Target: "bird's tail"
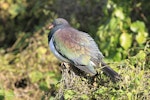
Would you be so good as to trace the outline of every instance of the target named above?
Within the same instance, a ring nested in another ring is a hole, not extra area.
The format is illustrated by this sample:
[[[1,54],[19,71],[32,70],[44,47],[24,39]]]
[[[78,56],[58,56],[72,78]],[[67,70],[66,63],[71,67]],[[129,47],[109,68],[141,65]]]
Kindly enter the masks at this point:
[[[121,76],[115,71],[106,64],[107,63],[102,62],[101,65],[103,66],[102,71],[111,78],[113,82],[117,82],[117,81],[121,80]]]

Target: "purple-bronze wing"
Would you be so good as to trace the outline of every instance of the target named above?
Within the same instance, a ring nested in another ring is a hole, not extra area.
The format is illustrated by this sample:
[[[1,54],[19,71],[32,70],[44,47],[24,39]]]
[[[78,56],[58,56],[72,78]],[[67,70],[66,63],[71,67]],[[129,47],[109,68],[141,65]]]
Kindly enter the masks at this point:
[[[95,64],[95,66],[99,64],[99,63],[103,57],[103,56],[100,52],[96,44],[92,38],[91,37],[91,36],[86,33],[82,32],[70,27],[66,28],[60,29],[56,31],[53,37],[54,39],[54,44],[56,48],[56,49],[59,53],[70,61],[77,67],[82,70],[88,73],[92,73],[95,74],[96,72],[93,67]]]

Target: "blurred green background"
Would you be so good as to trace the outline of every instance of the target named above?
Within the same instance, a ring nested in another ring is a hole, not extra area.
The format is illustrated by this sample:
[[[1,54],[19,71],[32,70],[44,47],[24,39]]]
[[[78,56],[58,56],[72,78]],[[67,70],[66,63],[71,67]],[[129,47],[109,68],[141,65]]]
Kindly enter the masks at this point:
[[[50,24],[54,19],[60,17],[64,18],[69,21],[72,26],[82,31],[89,33],[94,39],[97,43],[101,51],[105,57],[105,61],[111,63],[115,62],[121,66],[125,66],[118,70],[115,66],[111,66],[128,79],[123,81],[123,84],[125,88],[120,91],[119,92],[115,91],[115,95],[102,95],[103,93],[107,94],[106,89],[102,88],[101,93],[97,92],[105,98],[102,99],[112,99],[110,100],[121,99],[132,100],[137,98],[146,99],[150,98],[150,93],[149,95],[150,87],[150,39],[149,35],[150,31],[150,9],[150,2],[146,0],[80,0],[0,0],[0,100],[17,100],[15,99],[24,100],[30,99],[34,100],[38,100],[44,98],[45,92],[49,91],[48,98],[52,100],[55,95],[54,93],[57,88],[54,84],[57,84],[61,77],[60,67],[60,63],[51,53],[48,46],[48,41],[47,37],[50,30],[46,30],[46,26]],[[87,99],[94,98],[99,98],[92,95]],[[65,98],[68,99],[72,99],[73,95]]]

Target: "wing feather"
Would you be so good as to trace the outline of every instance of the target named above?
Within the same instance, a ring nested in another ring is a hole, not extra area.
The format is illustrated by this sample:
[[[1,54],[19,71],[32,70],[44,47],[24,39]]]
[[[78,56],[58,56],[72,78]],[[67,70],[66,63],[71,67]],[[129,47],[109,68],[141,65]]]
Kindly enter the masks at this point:
[[[103,57],[103,56],[99,50],[96,44],[92,38],[91,36],[86,33],[82,32],[70,27],[66,28],[60,29],[55,32],[54,36],[53,36],[56,49],[58,52],[71,61],[76,65],[85,65],[85,66],[89,65],[91,61],[95,63],[96,64],[98,64]]]

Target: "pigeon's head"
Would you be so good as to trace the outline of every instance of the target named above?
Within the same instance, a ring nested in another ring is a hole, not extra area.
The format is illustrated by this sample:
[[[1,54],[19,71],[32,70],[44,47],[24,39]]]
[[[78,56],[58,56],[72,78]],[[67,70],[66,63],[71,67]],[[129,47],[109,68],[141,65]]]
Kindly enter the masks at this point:
[[[68,26],[69,24],[65,19],[61,18],[56,18],[58,19],[55,19],[49,27],[49,29],[51,29],[57,26]]]

